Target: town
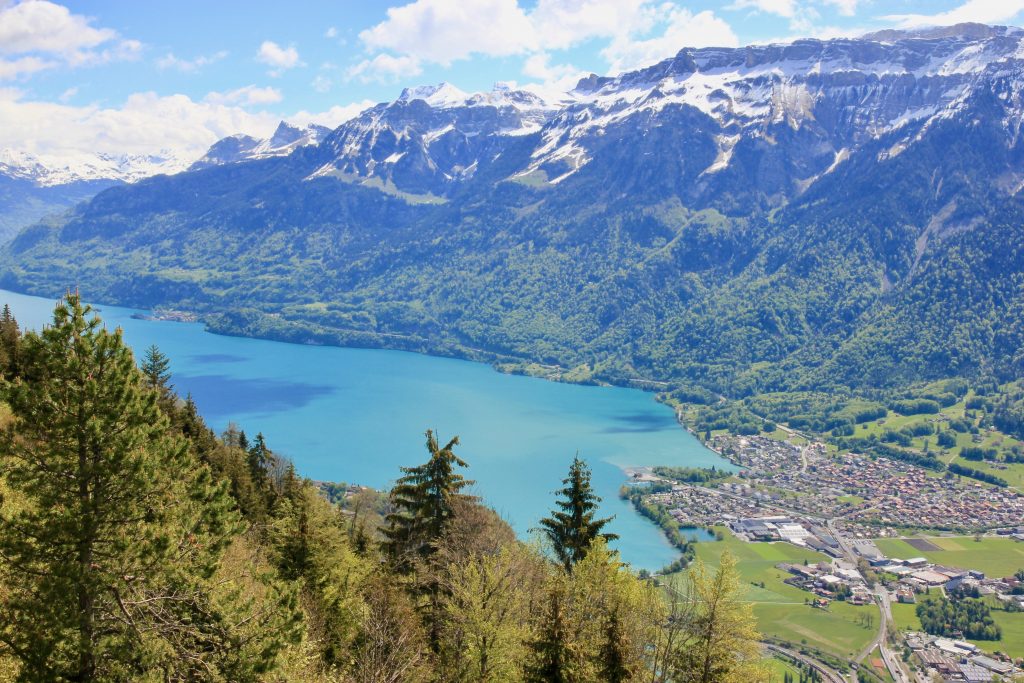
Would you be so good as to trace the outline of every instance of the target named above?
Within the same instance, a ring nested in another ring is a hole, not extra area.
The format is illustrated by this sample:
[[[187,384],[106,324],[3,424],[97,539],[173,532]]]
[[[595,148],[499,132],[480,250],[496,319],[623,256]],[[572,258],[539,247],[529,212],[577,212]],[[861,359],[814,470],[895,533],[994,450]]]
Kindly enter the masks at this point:
[[[744,544],[781,543],[821,554],[822,561],[782,562],[775,564],[783,583],[806,593],[805,603],[809,609],[830,611],[837,602],[864,608],[863,620],[871,625],[882,610],[877,652],[885,669],[897,683],[938,679],[951,683],[979,683],[996,679],[1010,680],[1024,672],[1024,663],[995,650],[987,652],[957,630],[940,634],[894,628],[894,607],[912,610],[921,602],[952,595],[978,597],[1008,613],[1024,612],[1024,571],[992,577],[975,567],[945,566],[922,556],[889,557],[879,546],[885,540],[924,532],[981,536],[1024,544],[1024,496],[1013,489],[1000,489],[947,474],[943,476],[908,463],[853,454],[829,452],[824,444],[812,442],[798,445],[768,437],[720,435],[708,444],[737,468],[699,482],[681,481],[664,468],[644,468],[632,471],[634,480],[653,483],[643,502],[666,510],[682,528],[708,528],[726,532]],[[924,538],[908,538],[907,549],[940,550]]]

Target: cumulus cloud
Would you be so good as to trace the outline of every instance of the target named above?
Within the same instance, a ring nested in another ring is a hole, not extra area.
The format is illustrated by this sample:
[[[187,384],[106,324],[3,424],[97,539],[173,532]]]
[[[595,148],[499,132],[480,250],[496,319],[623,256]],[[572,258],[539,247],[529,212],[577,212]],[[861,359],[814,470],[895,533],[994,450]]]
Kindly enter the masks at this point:
[[[854,16],[856,13],[861,0],[825,0],[826,4],[834,6],[841,15],[848,16]]]
[[[528,15],[542,48],[548,50],[567,49],[587,40],[598,38],[608,39],[618,36],[642,33],[651,29],[657,22],[658,10],[656,4],[646,0],[539,0],[535,9]]]
[[[198,102],[182,94],[160,96],[152,92],[134,93],[120,107],[78,106],[26,99],[20,90],[0,87],[0,148],[10,147],[46,158],[70,160],[89,157],[96,153],[121,154],[155,154],[168,151],[185,160],[198,158],[217,140],[237,132],[259,137],[269,136],[282,118],[298,123],[316,122],[334,127],[356,115],[372,103],[362,102],[333,107],[325,112],[299,112],[291,116],[265,111],[251,111],[229,102],[230,98],[210,97]]]
[[[920,14],[898,14],[885,16],[883,19],[894,22],[901,28],[912,28],[926,26],[943,26],[966,22],[972,22],[992,24],[1008,22],[1024,11],[1024,0],[968,0],[957,7],[948,11],[930,15]]]
[[[257,61],[264,63],[272,67],[271,75],[275,76],[279,75],[284,71],[302,65],[298,52],[295,48],[291,46],[284,48],[272,41],[266,40],[261,44],[256,57]]]
[[[455,3],[448,0],[414,0],[406,5],[390,8],[384,21],[358,34],[370,55],[349,69],[348,77],[389,82],[419,74],[426,63],[445,65],[477,55],[496,57],[524,55],[524,75],[533,78],[563,79],[572,67],[549,67],[549,52],[568,49],[590,40],[607,40],[604,54],[613,70],[668,56],[687,46],[737,44],[736,37],[727,23],[708,10],[696,14],[665,0],[540,0],[529,10],[517,0],[478,0],[468,3]],[[763,4],[781,6],[794,0],[755,0]]]
[[[462,3],[445,0],[416,0],[407,5],[389,8],[385,21],[360,33],[359,38],[371,50],[391,50],[411,58],[447,65],[476,53],[494,56],[505,56],[519,53],[536,43],[533,27],[516,0],[478,0]]]
[[[9,60],[0,59],[0,81],[17,79],[47,69],[52,69],[60,64],[55,61],[32,56],[27,56]]]
[[[357,79],[365,83],[376,81],[391,83],[396,82],[401,79],[419,75],[423,69],[419,58],[412,56],[394,56],[386,53],[382,53],[370,59],[364,60],[349,68],[346,73],[348,79]]]
[[[774,14],[788,18],[794,17],[797,11],[796,0],[736,0],[726,9],[751,9],[762,12]],[[841,2],[850,2],[850,0],[838,0]]]
[[[376,104],[371,100],[364,100],[359,102],[343,105],[336,105],[323,112],[314,112],[300,111],[287,117],[287,120],[297,125],[306,125],[310,123],[314,123],[334,128],[357,116],[362,112]]]
[[[278,89],[271,87],[258,87],[254,85],[250,85],[224,92],[209,92],[203,100],[215,104],[238,105],[248,106],[272,104],[280,102],[283,98],[281,93]]]
[[[138,57],[144,47],[139,41],[119,38],[117,32],[111,29],[94,26],[91,18],[74,14],[64,6],[45,0],[27,0],[13,4],[0,5],[0,54],[11,56],[0,60],[0,80],[25,77],[42,70],[54,68],[63,64],[72,67],[89,66]]]
[[[222,60],[228,55],[228,51],[219,51],[211,55],[200,55],[192,59],[179,58],[171,52],[157,60],[157,66],[162,69],[175,69],[182,72],[189,73],[198,71],[204,67]]]
[[[656,62],[674,55],[684,47],[733,47],[739,45],[739,39],[728,24],[710,11],[703,11],[695,14],[686,9],[671,7],[667,12],[664,31],[659,35],[645,39],[635,39],[629,36],[617,38],[601,52],[611,66],[611,72],[625,71]]]

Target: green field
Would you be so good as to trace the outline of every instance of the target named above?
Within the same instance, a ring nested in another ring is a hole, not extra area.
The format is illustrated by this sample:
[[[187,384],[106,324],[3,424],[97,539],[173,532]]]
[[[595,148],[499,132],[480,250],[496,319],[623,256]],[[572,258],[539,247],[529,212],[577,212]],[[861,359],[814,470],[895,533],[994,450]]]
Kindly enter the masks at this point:
[[[911,631],[921,631],[921,626],[920,622],[916,614],[916,604],[894,603],[890,604],[895,628],[898,630]]]
[[[845,659],[857,654],[873,639],[878,625],[877,609],[872,606],[857,607],[846,603],[833,603],[828,611],[810,607],[804,603],[813,595],[783,583],[788,574],[774,567],[780,562],[801,563],[805,560],[812,563],[828,559],[823,555],[785,543],[743,543],[723,528],[724,540],[719,542],[702,542],[695,545],[697,557],[710,566],[716,566],[721,553],[727,548],[736,556],[742,579],[747,586],[747,596],[754,604],[754,610],[761,632],[793,643],[805,643]],[[870,627],[862,621],[864,614],[874,615],[874,621]]]
[[[969,641],[988,652],[1001,651],[1013,657],[1024,657],[1024,613],[1010,613],[1000,610],[993,610],[991,613],[994,620],[1001,626],[1003,633],[1002,639],[998,641]],[[916,605],[893,603],[892,608],[893,618],[896,628],[901,630],[918,631],[922,629],[915,612]]]
[[[927,537],[928,541],[943,549],[936,551],[921,551],[900,539],[878,539],[874,542],[886,557],[905,559],[912,557],[924,557],[935,563],[962,569],[972,569],[981,571],[990,577],[1001,577],[1010,576],[1018,570],[1024,568],[1024,543],[1001,537],[984,537],[979,541],[975,541],[973,537]]]
[[[998,641],[969,641],[987,651],[1000,651],[1014,658],[1024,657],[1024,613],[1010,613],[1000,610],[992,610],[992,617],[1002,629],[1002,639]]]

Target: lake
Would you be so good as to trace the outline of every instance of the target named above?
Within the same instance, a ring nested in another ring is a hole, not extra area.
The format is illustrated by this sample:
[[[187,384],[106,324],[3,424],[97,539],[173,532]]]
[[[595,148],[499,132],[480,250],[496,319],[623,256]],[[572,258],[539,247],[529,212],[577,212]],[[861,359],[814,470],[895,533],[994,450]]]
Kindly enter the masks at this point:
[[[507,519],[520,534],[526,534],[550,509],[576,452],[592,466],[594,490],[603,497],[602,514],[615,517],[608,529],[621,537],[614,545],[633,567],[657,570],[678,556],[657,528],[618,497],[618,488],[628,480],[621,467],[651,465],[730,466],[678,425],[671,409],[655,402],[651,394],[631,389],[572,385],[500,373],[485,364],[397,351],[307,346],[205,333],[202,324],[133,319],[136,310],[99,305],[100,315],[108,327],[123,327],[125,339],[139,354],[152,343],[171,358],[172,384],[180,395],[191,393],[204,418],[219,432],[233,421],[251,437],[262,431],[273,451],[291,458],[302,475],[313,479],[357,483],[387,490],[399,473],[398,468],[425,461],[424,430],[434,428],[442,442],[457,434],[462,442],[456,453],[471,465],[464,475],[477,481],[473,490]],[[0,304],[8,303],[23,329],[37,329],[51,320],[55,301],[0,290]]]

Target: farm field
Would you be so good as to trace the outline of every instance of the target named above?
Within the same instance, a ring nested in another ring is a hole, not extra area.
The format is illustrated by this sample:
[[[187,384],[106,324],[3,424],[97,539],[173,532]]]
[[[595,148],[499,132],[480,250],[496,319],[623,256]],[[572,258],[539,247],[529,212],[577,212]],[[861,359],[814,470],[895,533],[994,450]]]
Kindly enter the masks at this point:
[[[725,539],[714,542],[700,542],[695,546],[697,557],[710,567],[716,567],[723,551],[728,548],[737,559],[742,579],[747,587],[747,596],[753,603],[753,608],[759,627],[763,634],[799,644],[805,643],[844,659],[856,654],[872,640],[878,625],[878,610],[871,606],[858,607],[845,603],[834,603],[826,610],[811,607],[804,602],[812,595],[782,582],[789,575],[774,566],[780,562],[801,563],[805,560],[814,563],[827,559],[824,555],[783,543],[747,543],[737,540],[726,528],[721,528]]]
[[[927,541],[939,547],[939,550],[925,550],[917,548],[903,539],[878,539],[874,542],[887,557],[905,559],[912,557],[924,557],[934,563],[962,569],[972,569],[981,571],[990,577],[1000,577],[1009,576],[1024,567],[1024,544],[1005,537],[982,537],[979,542],[968,536],[955,537],[925,537]]]

